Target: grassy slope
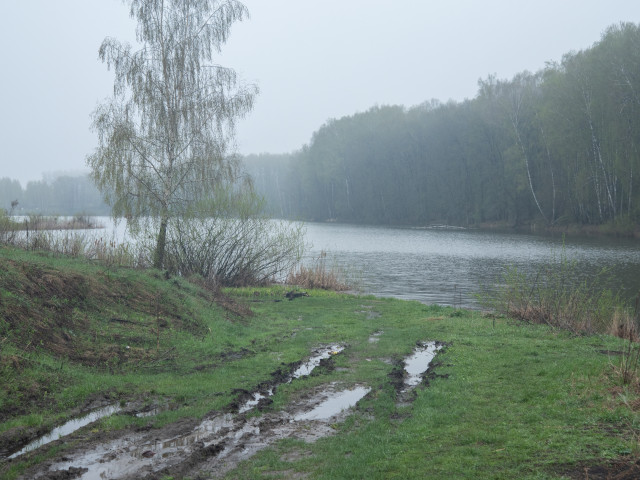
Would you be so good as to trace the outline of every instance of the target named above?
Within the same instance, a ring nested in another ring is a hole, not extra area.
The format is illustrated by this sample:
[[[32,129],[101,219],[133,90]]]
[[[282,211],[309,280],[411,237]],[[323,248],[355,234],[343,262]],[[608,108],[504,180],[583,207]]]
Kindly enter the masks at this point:
[[[318,478],[554,478],[585,465],[606,464],[607,460],[638,456],[639,417],[631,407],[638,394],[620,386],[614,371],[620,359],[600,352],[622,350],[621,340],[608,337],[577,338],[541,327],[524,326],[470,312],[394,300],[347,296],[315,291],[308,297],[282,302],[282,288],[234,290],[226,293],[253,310],[253,316],[235,302],[219,307],[210,293],[182,279],[166,279],[158,272],[110,269],[82,262],[0,248],[0,438],[9,441],[56,424],[99,399],[169,404],[171,409],[148,419],[117,415],[92,428],[93,435],[132,424],[162,425],[182,417],[199,417],[212,410],[224,408],[236,397],[235,388],[251,390],[283,365],[305,358],[315,345],[343,341],[349,347],[334,359],[337,368],[279,387],[270,409],[279,409],[311,387],[333,381],[369,384],[373,389],[354,415],[336,428],[339,435],[310,444],[287,440],[243,463],[229,478],[284,478],[300,471]],[[427,388],[419,388],[415,401],[409,407],[397,407],[391,373],[419,340],[447,342]],[[11,478],[25,467],[20,461],[0,468],[0,475]],[[35,463],[57,452],[59,445],[27,460]],[[368,342],[370,334],[383,331],[377,343]]]

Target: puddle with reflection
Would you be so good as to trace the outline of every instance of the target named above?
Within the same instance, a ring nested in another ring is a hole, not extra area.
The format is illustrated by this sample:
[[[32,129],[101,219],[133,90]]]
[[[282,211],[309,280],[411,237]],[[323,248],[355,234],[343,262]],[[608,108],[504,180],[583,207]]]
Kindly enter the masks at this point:
[[[424,342],[417,347],[412,355],[406,359],[404,368],[406,375],[404,382],[404,387],[403,391],[405,392],[418,385],[422,381],[422,377],[429,367],[431,362],[437,353],[441,348],[441,346],[436,345],[436,342]]]
[[[335,393],[318,405],[311,411],[294,416],[294,420],[298,421],[311,420],[325,420],[330,418],[353,406],[368,393],[372,389],[360,386],[355,388]]]
[[[377,343],[384,332],[382,331],[378,331],[371,334],[372,335],[368,338],[368,342],[371,343]]]
[[[206,448],[216,444],[225,446],[216,456],[216,463],[228,458],[245,458],[278,438],[285,438],[295,430],[289,425],[292,419],[303,420],[284,412],[250,418],[242,416],[235,417],[231,414],[223,414],[205,420],[188,433],[161,440],[156,437],[152,441],[146,440],[143,434],[136,434],[100,445],[94,450],[78,456],[72,460],[53,464],[50,471],[63,470],[79,466],[88,470],[77,478],[84,480],[100,480],[106,478],[118,478],[151,471],[156,472],[170,467],[179,463],[200,448]],[[345,391],[349,394],[327,399],[326,391],[323,397],[327,403],[320,414],[314,414],[314,419],[318,419],[331,417],[352,406],[370,390],[360,387],[352,391]],[[283,383],[289,383],[295,379],[308,375],[324,360],[336,355],[345,349],[342,345],[331,345],[317,350],[311,358],[297,368]],[[255,407],[263,399],[273,395],[276,387],[274,386],[263,392],[257,392],[239,407],[239,413],[244,413]],[[317,404],[321,400],[313,400],[310,404]]]
[[[289,383],[293,380],[304,376],[308,376],[315,368],[319,366],[321,362],[343,351],[345,347],[337,344],[321,348],[310,359],[299,366],[284,383]],[[251,399],[248,400],[238,408],[239,413],[245,413],[258,405],[261,400],[268,398],[274,394],[275,388],[274,386],[263,392],[254,392]]]
[[[321,361],[329,358],[334,355],[338,354],[344,350],[344,346],[338,345],[331,345],[320,350],[306,362],[299,366],[292,374],[292,379],[294,379],[309,375],[316,367],[320,365]]]
[[[7,458],[12,459],[59,439],[72,433],[89,424],[107,416],[109,416],[122,410],[122,406],[112,405],[103,408],[97,409],[82,417],[68,421],[67,423],[55,428],[48,434],[35,440],[27,445],[22,449]]]

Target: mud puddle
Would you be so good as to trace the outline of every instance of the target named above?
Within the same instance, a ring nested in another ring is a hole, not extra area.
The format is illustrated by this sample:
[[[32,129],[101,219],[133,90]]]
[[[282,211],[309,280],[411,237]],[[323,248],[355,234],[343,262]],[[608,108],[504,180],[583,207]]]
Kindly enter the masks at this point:
[[[48,434],[39,438],[28,444],[25,447],[9,456],[8,459],[12,459],[59,439],[72,433],[87,425],[105,417],[112,415],[121,411],[122,407],[115,405],[111,405],[93,411],[86,415],[79,418],[73,419],[60,426],[55,428]]]
[[[181,435],[158,441],[161,432],[133,435],[100,445],[98,449],[78,455],[72,460],[67,460],[53,464],[45,471],[31,478],[42,478],[55,472],[66,471],[78,472],[76,478],[87,480],[142,478],[150,474],[176,476],[192,475],[202,471],[214,472],[215,477],[224,474],[260,450],[283,438],[298,438],[309,442],[331,434],[335,431],[329,424],[341,421],[348,415],[351,408],[371,390],[365,385],[342,389],[336,383],[312,391],[310,396],[290,406],[287,411],[265,414],[259,417],[246,418],[242,415],[222,414],[202,422],[196,429],[187,435]]]
[[[369,387],[358,385],[343,389],[339,384],[333,383],[326,386],[317,388],[306,398],[290,406],[287,411],[248,419],[239,430],[232,429],[223,438],[204,443],[204,450],[217,451],[216,455],[211,455],[203,459],[198,459],[187,467],[174,470],[170,469],[162,473],[186,475],[196,475],[204,471],[216,477],[220,477],[259,451],[284,438],[295,438],[309,442],[331,435],[335,432],[333,424],[342,421],[351,413],[350,409],[370,391]]]
[[[195,427],[179,434],[159,431],[154,432],[152,437],[147,433],[134,433],[90,448],[82,452],[77,452],[73,459],[66,459],[51,465],[34,478],[42,478],[55,472],[74,472],[74,478],[88,480],[110,478],[139,478],[151,473],[174,469],[199,452],[213,447],[216,451],[216,459],[230,458],[240,460],[278,439],[290,436],[299,428],[293,424],[310,420],[321,420],[340,415],[342,411],[352,406],[368,392],[369,388],[359,387],[341,392],[333,399],[334,385],[326,390],[307,400],[293,412],[283,412],[251,418],[242,415],[222,414],[205,420]],[[318,350],[280,383],[287,383],[308,375],[325,360],[340,353],[345,347],[340,345],[331,345]],[[254,393],[238,407],[238,413],[243,414],[251,410],[263,400],[274,394],[277,384],[263,391]],[[324,436],[332,430],[315,429]],[[309,417],[305,417],[304,411],[310,408]],[[315,406],[322,407],[322,411],[314,411]]]
[[[297,414],[294,418],[295,421],[315,420],[326,420],[334,416],[339,414],[343,411],[352,407],[372,389],[362,386],[351,389],[335,393],[319,404],[315,408],[308,412]]]
[[[406,373],[404,384],[403,392],[406,392],[421,383],[423,376],[426,372],[436,354],[441,348],[436,342],[423,342],[417,346],[412,355],[404,360],[404,369]]]
[[[343,351],[345,347],[337,344],[324,347],[318,350],[305,362],[300,365],[293,371],[289,377],[284,379],[281,383],[287,384],[295,379],[310,375],[314,369],[320,365],[323,361]],[[264,390],[252,393],[250,398],[238,407],[238,412],[243,413],[247,412],[259,405],[261,401],[270,398],[275,392],[275,385]]]
[[[114,404],[95,409],[86,414],[68,421],[62,425],[54,428],[51,432],[32,441],[18,451],[16,451],[7,457],[7,459],[13,459],[67,436],[86,426],[103,418],[119,413],[125,413],[133,415],[140,418],[154,416],[168,409],[167,405],[160,406],[156,405],[144,410],[136,412],[136,407],[135,403],[131,403],[124,406]]]
[[[334,355],[336,355],[344,350],[344,346],[338,345],[331,345],[317,351],[315,355],[311,357],[308,361],[300,365],[291,375],[292,379],[294,379],[309,375],[322,361],[327,359]]]
[[[397,403],[397,407],[408,406],[414,400],[416,395],[415,388],[422,383],[431,365],[431,363],[437,353],[443,346],[435,342],[422,342],[417,345],[412,354],[404,359],[401,371],[398,367],[391,375],[397,380],[394,383],[398,392]]]

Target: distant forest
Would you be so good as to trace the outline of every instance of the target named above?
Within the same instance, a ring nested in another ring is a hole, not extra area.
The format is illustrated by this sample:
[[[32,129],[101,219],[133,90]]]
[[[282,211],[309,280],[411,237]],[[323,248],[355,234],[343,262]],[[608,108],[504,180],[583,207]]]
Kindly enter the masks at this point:
[[[364,112],[326,122],[300,151],[285,155],[254,155],[244,158],[258,191],[265,196],[269,209],[275,216],[322,221],[328,220],[380,224],[414,225],[445,224],[463,226],[490,224],[516,225],[625,225],[632,228],[640,223],[640,28],[637,24],[627,23],[609,27],[598,42],[587,50],[565,54],[560,63],[550,63],[538,73],[523,72],[508,81],[491,76],[479,81],[476,98],[459,102],[430,101],[416,107],[378,106]]]
[[[62,175],[54,178],[28,182],[24,189],[18,181],[7,178],[0,178],[0,208],[17,215],[37,214],[48,215],[110,215],[110,209],[104,202],[102,196],[88,175],[84,176],[74,176]],[[15,208],[11,208],[12,202],[18,202]]]
[[[610,225],[619,230],[637,229],[640,225],[640,26],[632,23],[611,26],[590,49],[565,54],[560,62],[550,63],[537,73],[523,72],[506,81],[492,76],[479,80],[477,96],[465,101],[443,103],[433,100],[411,108],[400,106],[375,106],[368,111],[329,121],[314,133],[310,142],[295,153],[250,155],[243,159],[258,192],[265,197],[268,212],[276,217],[307,220],[418,226],[441,224],[461,226],[498,225],[521,226]],[[10,211],[11,201],[18,200],[17,213],[108,215],[110,211],[89,177],[61,177],[28,183],[24,190],[16,180],[0,179],[0,207]]]

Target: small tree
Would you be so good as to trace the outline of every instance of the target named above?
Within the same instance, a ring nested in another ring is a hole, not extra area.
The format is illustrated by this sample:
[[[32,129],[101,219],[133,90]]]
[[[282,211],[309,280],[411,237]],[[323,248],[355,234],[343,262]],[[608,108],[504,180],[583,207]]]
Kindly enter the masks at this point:
[[[211,63],[229,36],[232,23],[248,18],[248,9],[237,0],[125,0],[130,6],[130,15],[138,21],[136,37],[141,47],[137,50],[112,38],[106,38],[99,49],[99,57],[115,73],[114,96],[96,109],[93,115],[93,129],[98,132],[99,146],[87,159],[93,178],[110,205],[114,218],[126,218],[132,233],[139,234],[143,228],[153,227],[155,241],[153,263],[156,268],[163,268],[168,224],[175,218],[193,214],[192,206],[211,196],[213,190],[221,183],[234,181],[238,171],[238,160],[229,153],[235,122],[251,110],[257,90],[256,86],[241,86],[234,70]]]

